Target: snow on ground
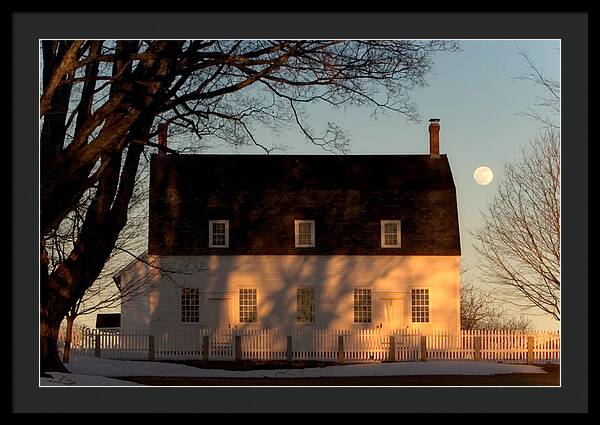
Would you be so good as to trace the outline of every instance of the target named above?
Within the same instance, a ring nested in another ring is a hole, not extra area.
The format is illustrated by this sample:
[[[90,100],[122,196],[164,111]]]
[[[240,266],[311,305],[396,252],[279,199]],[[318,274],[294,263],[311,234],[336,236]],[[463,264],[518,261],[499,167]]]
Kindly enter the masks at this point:
[[[126,386],[133,385],[137,386],[141,384],[110,378],[102,376],[98,376],[87,374],[70,374],[54,372],[50,373],[53,378],[40,378],[40,386]]]
[[[528,365],[485,362],[451,361],[408,362],[339,365],[317,368],[266,370],[234,371],[215,369],[204,369],[178,364],[157,362],[112,360],[79,356],[72,358],[71,362],[65,366],[77,376],[84,375],[95,375],[107,377],[147,376],[178,377],[235,378],[300,378],[333,377],[388,376],[413,375],[487,375],[517,373],[547,373],[539,367]]]

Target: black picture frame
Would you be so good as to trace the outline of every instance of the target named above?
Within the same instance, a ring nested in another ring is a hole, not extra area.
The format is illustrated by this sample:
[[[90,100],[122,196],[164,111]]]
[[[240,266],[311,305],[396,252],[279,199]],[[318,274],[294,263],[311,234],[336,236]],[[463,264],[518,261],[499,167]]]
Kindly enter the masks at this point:
[[[13,412],[165,412],[346,412],[547,412],[586,412],[588,408],[588,162],[588,15],[584,13],[411,13],[404,12],[366,13],[73,13],[66,12],[41,13],[12,13],[12,226],[12,408]],[[38,212],[38,51],[40,38],[70,39],[75,38],[324,38],[561,39],[562,63],[562,206],[562,280],[567,283],[562,290],[562,368],[560,388],[511,387],[469,388],[328,387],[318,388],[175,388],[153,387],[103,388],[39,387],[38,364],[38,257],[39,253]]]

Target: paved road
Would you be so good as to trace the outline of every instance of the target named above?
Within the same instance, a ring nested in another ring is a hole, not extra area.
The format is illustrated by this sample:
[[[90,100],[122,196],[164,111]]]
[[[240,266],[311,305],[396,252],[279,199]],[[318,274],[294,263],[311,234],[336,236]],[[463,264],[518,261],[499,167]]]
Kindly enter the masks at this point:
[[[146,385],[175,386],[560,386],[560,377],[558,367],[547,369],[548,373],[544,374],[514,374],[483,376],[451,376],[445,375],[378,377],[295,378],[199,378],[177,377],[124,377],[118,378]]]

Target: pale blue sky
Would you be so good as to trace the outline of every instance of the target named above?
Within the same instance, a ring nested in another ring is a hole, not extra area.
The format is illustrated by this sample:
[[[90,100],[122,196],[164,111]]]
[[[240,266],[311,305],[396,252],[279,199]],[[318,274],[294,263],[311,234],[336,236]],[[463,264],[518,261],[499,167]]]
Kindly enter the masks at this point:
[[[371,118],[369,109],[354,109],[348,112],[334,111],[324,105],[317,105],[307,108],[311,125],[315,130],[323,128],[327,121],[333,121],[347,130],[352,141],[350,154],[407,154],[428,152],[427,120],[433,117],[441,119],[440,150],[448,155],[457,189],[463,263],[474,266],[476,260],[468,231],[480,223],[480,211],[495,192],[497,182],[502,179],[502,165],[519,157],[520,151],[538,131],[537,123],[516,114],[533,105],[540,90],[528,82],[513,79],[527,70],[526,64],[517,52],[517,48],[526,49],[532,60],[549,78],[560,80],[560,40],[512,40],[508,41],[486,40],[462,40],[459,52],[440,53],[434,56],[434,73],[428,77],[429,85],[412,93],[412,98],[417,104],[422,120],[419,125],[399,116],[384,117],[377,120]],[[277,139],[271,134],[259,132],[260,141],[266,145],[283,144],[289,147],[285,154],[325,154],[321,149],[306,142],[299,132],[291,131],[281,134]],[[473,172],[478,165],[486,165],[494,171],[494,181],[486,186],[477,185],[473,179]],[[559,328],[555,321],[534,318],[534,326],[542,328]],[[231,153],[232,148],[223,147],[209,150],[213,153]],[[256,148],[244,148],[239,153],[262,153]]]

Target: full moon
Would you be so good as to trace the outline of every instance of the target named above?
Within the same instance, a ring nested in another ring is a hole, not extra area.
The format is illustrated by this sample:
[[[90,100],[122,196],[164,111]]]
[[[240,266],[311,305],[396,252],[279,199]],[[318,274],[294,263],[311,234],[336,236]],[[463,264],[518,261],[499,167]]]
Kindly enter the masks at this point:
[[[479,166],[474,172],[474,181],[480,185],[486,185],[490,183],[493,179],[493,173],[491,169],[489,167],[485,166]]]

